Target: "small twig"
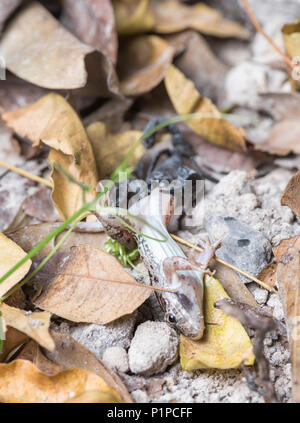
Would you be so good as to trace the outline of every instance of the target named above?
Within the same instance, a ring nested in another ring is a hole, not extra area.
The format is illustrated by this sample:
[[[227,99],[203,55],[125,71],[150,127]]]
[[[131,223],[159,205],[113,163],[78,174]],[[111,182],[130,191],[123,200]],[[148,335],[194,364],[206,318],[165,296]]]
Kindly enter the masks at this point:
[[[0,160],[0,166],[5,168],[16,173],[20,174],[20,175],[39,183],[46,185],[48,187],[53,188],[53,186],[51,182],[45,179],[38,176],[32,174],[26,171],[9,164]]]
[[[266,289],[277,294],[278,294],[278,291],[271,287],[266,284],[255,277],[251,275],[246,272],[241,270],[235,266],[219,258],[215,257],[214,258],[215,260],[220,263],[234,270],[250,279],[258,284],[265,289]],[[183,245],[187,246],[196,250],[196,251],[203,252],[203,248],[200,247],[188,242],[173,234],[171,234],[171,237],[176,241]]]
[[[248,16],[251,21],[256,29],[270,44],[278,53],[283,59],[288,66],[292,69],[294,69],[295,65],[290,59],[279,47],[264,31],[262,27],[259,23],[256,17],[251,9],[247,0],[241,0],[241,1]]]
[[[264,340],[268,332],[276,330],[282,335],[284,336],[286,332],[284,325],[270,314],[256,307],[226,298],[226,299],[219,300],[213,305],[217,308],[220,309],[225,313],[239,320],[242,325],[255,330],[255,337],[253,341],[253,349],[256,360],[257,373],[256,377],[246,372],[246,376],[249,383],[249,388],[257,390],[260,385],[263,390],[259,390],[267,402],[277,402],[276,392],[273,384],[270,379],[270,365],[264,353]]]

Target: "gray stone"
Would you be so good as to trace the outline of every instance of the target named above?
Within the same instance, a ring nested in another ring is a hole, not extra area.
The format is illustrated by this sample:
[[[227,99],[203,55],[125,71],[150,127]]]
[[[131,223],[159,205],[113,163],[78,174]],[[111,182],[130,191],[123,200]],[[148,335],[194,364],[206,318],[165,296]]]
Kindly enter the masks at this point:
[[[271,259],[272,255],[272,246],[266,237],[260,232],[252,228],[248,225],[232,217],[213,216],[206,223],[206,229],[213,241],[220,240],[222,241],[221,247],[216,251],[216,256],[246,272],[254,276],[258,276],[263,269],[267,266]],[[251,280],[240,274],[239,275],[245,284]]]
[[[74,328],[70,329],[70,333],[72,337],[84,346],[101,358],[105,350],[110,347],[117,346],[127,349],[133,336],[134,327],[137,316],[137,311],[132,314],[121,318],[107,325],[89,324],[80,324]]]
[[[148,376],[164,372],[166,368],[176,360],[178,356],[178,336],[175,330],[167,325],[165,322],[158,322],[148,321],[138,326],[128,352],[130,369],[133,373]]]
[[[129,371],[129,368],[128,355],[125,349],[121,347],[111,347],[106,349],[103,355],[103,360],[113,369],[117,371],[125,373]]]

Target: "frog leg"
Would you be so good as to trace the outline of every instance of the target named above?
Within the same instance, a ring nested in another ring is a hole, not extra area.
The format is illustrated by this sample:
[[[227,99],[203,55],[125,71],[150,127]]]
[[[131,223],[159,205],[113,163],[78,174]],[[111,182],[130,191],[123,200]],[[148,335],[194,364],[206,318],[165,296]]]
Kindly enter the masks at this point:
[[[201,242],[202,245],[204,250],[199,254],[198,252],[197,255],[193,249],[193,253],[189,256],[189,261],[196,267],[200,268],[203,272],[208,274],[212,276],[215,272],[215,271],[211,272],[208,268],[208,265],[215,255],[216,250],[220,245],[221,241],[216,241],[216,242],[212,244],[209,242]]]
[[[168,285],[169,287],[172,283],[172,278],[175,272],[179,271],[192,270],[199,270],[199,266],[195,266],[193,263],[191,263],[189,259],[183,257],[177,256],[172,256],[174,257],[169,257],[164,260],[163,263],[163,270],[165,277],[167,287]]]

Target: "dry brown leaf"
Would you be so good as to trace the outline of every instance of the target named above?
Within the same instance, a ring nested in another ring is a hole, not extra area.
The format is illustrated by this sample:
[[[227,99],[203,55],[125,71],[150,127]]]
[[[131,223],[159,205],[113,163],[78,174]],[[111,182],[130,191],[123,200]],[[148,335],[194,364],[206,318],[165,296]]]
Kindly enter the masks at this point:
[[[92,390],[97,390],[112,394],[115,400],[120,402],[120,397],[117,392],[108,386],[104,380],[91,372],[81,369],[73,369],[63,371],[53,376],[48,376],[40,371],[30,362],[26,360],[16,360],[8,364],[0,364],[0,375],[1,379],[0,398],[0,402],[13,403],[63,403],[79,395]]]
[[[293,402],[300,403],[300,348],[299,327],[300,305],[300,259],[299,261],[300,236],[293,238],[284,240],[275,250],[276,258],[278,262],[277,273],[277,282],[285,313],[286,321],[291,349],[292,373],[292,394]]]
[[[35,245],[41,241],[61,224],[59,223],[41,223],[43,224],[29,225],[8,233],[6,234],[27,252],[29,252]],[[108,238],[108,236],[103,232],[99,233],[77,232],[73,231],[68,237],[57,251],[61,253],[68,253],[71,247],[84,244],[90,245],[90,246],[104,250],[104,245]],[[43,258],[49,254],[53,248],[59,241],[63,237],[66,232],[64,231],[57,237],[51,241],[41,250],[34,256],[33,260],[37,261]]]
[[[16,109],[30,104],[36,101],[46,94],[47,90],[24,81],[9,73],[6,76],[5,83],[0,86],[0,113],[11,111]]]
[[[72,0],[63,0],[63,10],[61,19],[63,24],[81,41],[86,44],[94,47],[110,57],[110,58],[114,64],[117,58],[118,42],[115,26],[114,14],[113,9],[109,0],[78,0],[75,2]]]
[[[184,370],[192,370],[210,368],[227,369],[239,367],[243,363],[251,366],[254,362],[254,356],[252,350],[252,344],[243,326],[235,319],[226,315],[221,311],[214,307],[214,303],[219,300],[228,297],[218,280],[211,277],[206,277],[205,281],[204,310],[205,322],[211,324],[206,326],[206,331],[203,338],[199,341],[193,341],[189,338],[181,336],[180,354],[182,366]]]
[[[54,341],[53,340],[49,333],[50,318],[50,314],[47,312],[37,312],[29,313],[23,310],[11,307],[6,304],[2,303],[0,307],[1,312],[3,318],[6,325],[18,330],[36,341],[38,344],[51,351],[53,351],[55,347]]]
[[[284,119],[280,122],[274,125],[268,137],[267,141],[261,144],[255,146],[255,149],[269,152],[270,154],[274,154],[282,156],[285,156],[292,152],[296,154],[300,154],[299,140],[300,134],[300,130],[299,117],[297,118],[288,118]]]
[[[110,59],[95,49],[82,43],[70,33],[39,3],[33,2],[19,12],[6,29],[0,43],[0,49],[9,70],[20,78],[39,86],[52,89],[74,89],[88,86],[89,91],[97,95],[109,96],[113,93],[118,94],[118,82]]]
[[[198,3],[192,6],[182,4],[179,0],[168,0],[164,1],[158,0],[152,0],[151,4],[151,8],[154,18],[154,31],[160,33],[169,33],[178,32],[187,29],[193,29],[202,33],[219,37],[235,37],[244,39],[248,39],[250,35],[249,31],[239,23],[227,20],[217,11],[202,3]]]
[[[91,142],[96,160],[98,169],[99,178],[102,179],[111,175],[111,174],[121,163],[125,156],[138,141],[143,134],[139,131],[129,131],[119,134],[114,134],[110,133],[109,127],[105,124],[101,122],[97,122],[88,126],[87,133]],[[145,150],[141,143],[137,148],[129,161],[129,166],[134,166],[138,162]]]
[[[64,369],[79,368],[91,371],[95,373],[105,381],[110,386],[114,389],[121,395],[123,400],[127,402],[133,402],[126,388],[116,373],[111,369],[98,357],[79,343],[73,339],[70,335],[58,333],[51,331],[51,335],[56,343],[55,352],[44,351],[46,357],[57,365]]]
[[[34,225],[29,225],[16,229],[12,231],[6,232],[6,235],[13,241],[17,244],[26,252],[28,252],[61,224],[59,223],[44,223],[40,224]],[[55,245],[55,241],[53,238],[47,245],[34,256],[33,260],[39,260],[49,254]]]
[[[258,305],[255,299],[246,286],[235,271],[229,268],[223,264],[218,262],[214,262],[211,266],[212,270],[216,270],[215,277],[222,285],[229,297],[237,301],[243,302],[253,306],[257,306]]]
[[[150,5],[149,0],[111,0],[114,8],[117,30],[120,35],[127,35],[147,32],[153,28],[154,24],[152,13],[150,9]]]
[[[173,59],[175,51],[171,45],[158,36],[152,35],[135,38],[126,43],[122,48],[119,58],[119,66],[120,88],[121,92],[125,95],[130,96],[140,95],[152,90],[155,87],[163,80]]]
[[[56,267],[60,270],[60,275],[49,281],[40,297],[35,301],[35,305],[42,309],[74,322],[79,322],[105,324],[112,322],[122,316],[130,314],[138,308],[150,295],[150,290],[142,287],[115,283],[108,281],[113,280],[124,282],[135,282],[134,278],[128,274],[117,259],[109,254],[98,249],[85,245],[72,248],[68,260],[63,260],[62,267]]]
[[[238,23],[227,20],[217,11],[202,3],[191,6],[182,4],[179,0],[113,0],[117,27],[119,34],[124,35],[143,33],[151,31],[158,33],[172,33],[181,31],[187,29],[193,29],[208,35],[213,35],[219,37],[235,37],[244,39],[248,39],[250,35],[249,31]]]
[[[45,222],[56,222],[61,220],[61,219],[57,211],[51,198],[51,190],[45,186],[41,186],[35,193],[29,197],[22,203],[22,208],[27,216],[34,217]]]
[[[300,171],[298,171],[291,179],[289,182],[282,195],[281,202],[282,205],[287,206],[300,218]]]
[[[277,267],[277,263],[271,263],[269,266],[262,270],[260,274],[258,275],[258,279],[268,285],[272,287],[274,287],[276,284],[276,277]]]
[[[51,147],[49,158],[50,162],[57,164],[72,175],[76,180],[86,184],[95,189],[98,181],[97,171],[92,148],[79,117],[73,109],[63,97],[54,93],[45,96],[33,104],[2,115],[3,120],[20,136],[29,138],[34,145],[38,145],[42,142]],[[54,183],[54,188],[52,196],[58,210],[63,218],[68,218],[82,206],[82,191],[81,187],[71,182],[60,172],[56,168],[52,170],[52,179]],[[95,192],[87,194],[87,200],[94,198]]]
[[[222,149],[215,145],[207,142],[199,135],[186,126],[182,127],[182,132],[185,138],[192,146],[195,153],[199,156],[198,162],[199,166],[206,168],[206,167],[218,173],[225,174],[237,169],[249,172],[255,168],[259,175],[261,171],[256,169],[263,168],[263,164],[272,160],[272,156],[270,156],[266,153],[258,151],[249,150],[246,155],[243,153]]]
[[[24,0],[3,0],[1,1],[0,10],[0,34],[1,34],[3,27],[6,21],[14,11],[22,2]]]
[[[27,360],[33,363],[41,372],[50,376],[54,375],[60,372],[65,369],[60,366],[47,359],[42,353],[38,344],[34,341],[31,341],[26,344],[18,354],[16,359],[21,360]]]
[[[213,102],[221,102],[224,98],[224,92],[225,80],[228,68],[224,63],[220,61],[218,57],[214,54],[205,38],[198,33],[189,30],[179,34],[166,36],[165,39],[175,48],[183,42],[183,46],[181,46],[183,52],[176,57],[174,63],[179,70],[185,74],[185,76],[193,81],[197,89],[201,92],[203,96],[210,98]]]
[[[0,276],[2,276],[21,260],[27,254],[16,243],[4,235],[5,234],[0,233],[0,247],[1,251],[0,266]],[[12,288],[26,275],[30,268],[31,264],[31,260],[29,260],[20,267],[10,276],[4,281],[0,285],[0,298],[8,292]]]
[[[5,339],[3,343],[3,347],[2,352],[0,355],[0,362],[3,362],[8,360],[10,355],[12,354],[25,343],[29,340],[29,337],[25,334],[11,327],[7,327],[7,329],[5,335]]]
[[[123,98],[121,99],[117,98],[113,98],[106,102],[105,104],[95,111],[91,113],[83,119],[84,126],[87,126],[91,124],[99,121],[109,125],[111,129],[114,133],[118,132],[124,123],[124,117],[125,113],[129,110],[132,105],[134,100],[130,98]]]
[[[196,118],[187,120],[186,123],[197,133],[208,141],[231,150],[240,152],[245,151],[246,147],[245,134],[243,129],[235,127],[232,123],[227,120],[221,118],[221,114],[209,98],[202,97],[195,87],[194,83],[185,77],[183,73],[179,71],[176,67],[171,65],[165,79],[165,83],[168,94],[173,105],[178,114],[183,115],[192,113],[207,114],[213,117]]]

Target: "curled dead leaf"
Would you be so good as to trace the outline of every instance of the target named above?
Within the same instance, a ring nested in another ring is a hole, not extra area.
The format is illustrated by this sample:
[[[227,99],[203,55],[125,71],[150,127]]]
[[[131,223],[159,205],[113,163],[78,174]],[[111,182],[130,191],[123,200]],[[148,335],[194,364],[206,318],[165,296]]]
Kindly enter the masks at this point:
[[[53,337],[55,344],[55,350],[51,352],[45,350],[44,353],[46,357],[57,365],[64,369],[80,368],[94,372],[106,382],[110,386],[117,391],[125,402],[133,402],[125,386],[117,374],[111,369],[98,357],[79,343],[69,335],[58,333],[51,331],[51,336]]]
[[[0,233],[0,247],[1,251],[0,266],[0,276],[2,276],[21,260],[27,254],[16,243],[4,235],[5,234]],[[21,280],[26,275],[30,268],[31,264],[31,260],[29,260],[21,266],[10,276],[4,281],[0,285],[0,298],[3,296]]]
[[[128,274],[117,259],[109,254],[87,245],[81,245],[71,249],[68,259],[64,258],[61,264],[56,266],[60,274],[47,282],[43,292],[34,303],[40,308],[72,321],[76,322],[106,324],[135,311],[150,295],[150,290],[142,287],[122,284],[122,282],[135,283],[134,278]],[[115,283],[110,281],[120,281],[121,283]]]
[[[300,303],[300,257],[299,253],[300,243],[300,236],[284,240],[274,249],[274,253],[278,262],[277,271],[277,282],[285,314],[285,319],[287,327],[291,351],[292,373],[292,396],[293,402],[300,403],[300,350],[299,329]]]
[[[0,43],[1,54],[5,59],[7,67],[12,73],[25,80],[41,87],[53,89],[73,89],[85,87],[94,95],[110,96],[118,93],[118,81],[112,64],[109,58],[99,51],[82,43],[62,26],[40,3],[32,2],[22,9],[6,28]]]
[[[289,182],[282,195],[281,202],[282,205],[287,206],[300,218],[300,171],[298,171],[291,179]]]
[[[152,13],[150,9],[150,4],[149,0],[111,0],[114,8],[117,30],[120,35],[127,35],[141,33],[146,32],[152,29],[154,24]]]
[[[34,145],[38,145],[42,142],[50,147],[49,161],[59,166],[70,174],[77,180],[95,189],[98,181],[98,177],[92,147],[81,122],[78,116],[74,110],[63,97],[55,93],[51,93],[43,97],[38,101],[28,106],[3,114],[2,117],[9,127],[22,137],[26,137],[32,141]],[[54,168],[52,171],[52,178],[54,185],[52,197],[59,212],[64,219],[69,217],[82,206],[82,191],[81,187],[68,180],[61,172]],[[91,200],[95,196],[95,192],[87,193],[87,200]]]
[[[3,343],[3,347],[2,351],[0,355],[0,362],[4,362],[8,360],[10,357],[10,355],[17,351],[21,346],[29,340],[29,337],[25,334],[11,327],[7,327],[5,335],[5,340]]]
[[[38,344],[33,341],[26,343],[25,345],[17,355],[16,359],[21,360],[27,360],[33,363],[41,372],[50,376],[57,374],[63,370],[62,367],[47,359],[42,353]]]
[[[24,0],[2,0],[1,4],[0,13],[0,34],[1,34],[3,27],[6,21],[14,11],[22,2]]]
[[[24,251],[29,252],[35,245],[41,241],[61,224],[59,223],[41,223],[43,224],[28,225],[8,233],[7,234],[11,239],[24,249]],[[60,253],[69,253],[71,247],[84,244],[104,250],[104,245],[108,238],[108,236],[103,232],[98,233],[86,232],[76,232],[76,230],[70,234],[57,251]],[[33,260],[37,261],[47,256],[64,235],[67,231],[63,231],[60,235],[51,241],[41,250],[34,256]]]
[[[36,368],[30,361],[24,360],[16,360],[8,364],[0,364],[0,377],[2,381],[0,391],[0,401],[8,403],[62,403],[86,392],[95,390],[107,393],[113,395],[116,403],[121,401],[119,394],[107,385],[107,383],[97,375],[89,371],[81,369],[77,369],[65,370],[53,376],[46,375]]]
[[[86,44],[94,47],[108,56],[115,64],[117,57],[118,42],[115,25],[114,15],[110,0],[78,0],[75,2],[72,0],[63,0],[63,10],[61,18],[64,25],[80,40]]]
[[[37,343],[50,351],[53,351],[55,347],[54,341],[53,340],[49,333],[50,317],[50,313],[46,312],[37,312],[29,313],[23,310],[8,306],[7,304],[2,303],[0,307],[1,312],[3,318],[6,325],[18,330],[36,341]]]
[[[204,307],[205,322],[207,322],[206,331],[203,338],[199,341],[194,341],[181,335],[180,354],[181,363],[184,370],[192,370],[210,368],[227,369],[239,367],[243,363],[251,366],[254,362],[254,358],[251,341],[242,325],[234,318],[225,315],[222,311],[218,310],[214,307],[214,303],[218,300],[225,298],[229,298],[219,282],[219,281],[212,277],[206,277],[205,282]]]
[[[193,29],[202,33],[219,37],[235,37],[244,39],[248,39],[250,35],[249,31],[239,23],[227,20],[217,11],[203,3],[198,3],[194,5],[185,5],[177,0],[169,0],[163,1],[157,0],[153,0],[151,4],[155,23],[154,30],[159,33],[169,33],[178,32],[187,29]]]
[[[183,115],[193,113],[208,115],[208,117],[196,117],[185,122],[197,133],[210,142],[237,152],[243,152],[246,148],[246,143],[244,129],[235,127],[231,122],[222,118],[220,113],[215,105],[208,98],[202,97],[195,87],[194,83],[185,77],[183,73],[179,71],[176,67],[171,65],[165,79],[165,85],[169,96],[177,113]]]
[[[158,36],[151,35],[138,37],[126,43],[122,48],[119,58],[120,91],[125,95],[130,96],[140,95],[150,91],[158,85],[164,78],[172,61],[175,51],[171,45]]]
[[[138,141],[143,134],[139,131],[128,131],[118,134],[114,134],[110,133],[109,127],[105,124],[101,122],[97,122],[88,126],[87,133],[93,148],[98,170],[99,177],[102,179],[111,175],[113,171],[117,168],[130,150]],[[129,160],[129,166],[135,166],[145,151],[145,149],[141,143],[137,148]]]
[[[191,6],[182,4],[179,0],[113,0],[113,4],[115,12],[117,27],[119,34],[125,35],[149,32],[150,30],[157,33],[172,33],[182,31],[186,29],[193,29],[208,35],[213,35],[219,37],[235,37],[244,39],[248,39],[250,35],[249,31],[237,22],[230,21],[226,19],[217,11],[202,3]]]

